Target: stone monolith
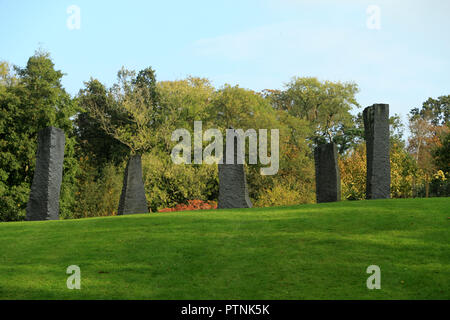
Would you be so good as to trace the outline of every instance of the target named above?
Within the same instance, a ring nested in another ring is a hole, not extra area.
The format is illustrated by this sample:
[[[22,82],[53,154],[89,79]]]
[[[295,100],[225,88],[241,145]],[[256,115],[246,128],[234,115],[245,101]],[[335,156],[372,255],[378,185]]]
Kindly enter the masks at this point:
[[[64,155],[65,141],[65,135],[63,130],[55,127],[47,127],[39,132],[38,139],[36,157],[36,165],[29,198],[26,210],[26,220],[32,221],[37,220],[59,220],[59,209],[60,191],[62,180]]]
[[[389,140],[390,136],[389,127],[389,104],[374,104],[363,111],[367,157],[366,199],[375,199],[390,198],[390,184],[391,180],[390,171],[390,153]]]
[[[140,155],[134,155],[129,158],[125,171],[122,191],[119,203],[118,214],[123,215],[143,213],[149,213],[148,208],[143,180],[141,157]]]
[[[318,145],[314,150],[315,166],[316,190],[316,203],[341,201],[341,187],[340,174],[337,159],[337,146],[333,143]]]
[[[234,163],[230,164],[226,163],[226,148],[224,148],[223,157],[223,164],[218,164],[219,186],[219,191],[218,208],[252,208],[252,203],[249,197],[246,179],[244,164],[237,164],[237,144],[234,140]]]

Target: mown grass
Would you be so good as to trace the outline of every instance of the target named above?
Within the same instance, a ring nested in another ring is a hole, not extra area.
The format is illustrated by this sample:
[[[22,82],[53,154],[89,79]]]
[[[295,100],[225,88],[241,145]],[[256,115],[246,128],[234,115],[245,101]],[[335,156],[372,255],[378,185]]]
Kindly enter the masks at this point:
[[[166,213],[58,221],[0,223],[0,299],[450,299],[450,273],[450,198],[360,201],[272,208],[245,209]],[[81,269],[81,290],[68,290],[66,268],[70,265],[78,265]],[[381,269],[381,290],[368,290],[366,268],[370,265],[378,265]]]

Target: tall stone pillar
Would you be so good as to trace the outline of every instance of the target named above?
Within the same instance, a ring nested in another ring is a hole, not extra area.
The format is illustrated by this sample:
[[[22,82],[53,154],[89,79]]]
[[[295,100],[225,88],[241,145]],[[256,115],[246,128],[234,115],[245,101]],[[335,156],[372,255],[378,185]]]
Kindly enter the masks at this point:
[[[374,104],[363,111],[367,157],[366,199],[375,199],[390,198],[390,184],[391,180],[390,171],[390,144],[389,139],[390,135],[389,128],[389,104]]]
[[[118,215],[122,215],[144,213],[149,213],[148,209],[143,180],[142,170],[141,155],[134,155],[129,158],[125,171],[122,191],[119,203]]]
[[[328,144],[323,144],[316,147],[314,151],[315,165],[316,191],[316,203],[341,201],[341,188],[340,173],[337,158],[337,146],[333,143]]]
[[[224,148],[223,157],[223,164],[218,164],[219,186],[219,191],[218,208],[252,208],[252,203],[249,197],[246,179],[244,164],[237,164],[237,145],[236,141],[233,141],[234,148],[234,164],[226,164],[226,148]]]
[[[62,180],[64,155],[65,141],[64,130],[53,127],[47,127],[39,132],[36,156],[36,165],[29,198],[26,210],[26,220],[32,221],[35,220],[59,220],[59,207],[60,191]]]

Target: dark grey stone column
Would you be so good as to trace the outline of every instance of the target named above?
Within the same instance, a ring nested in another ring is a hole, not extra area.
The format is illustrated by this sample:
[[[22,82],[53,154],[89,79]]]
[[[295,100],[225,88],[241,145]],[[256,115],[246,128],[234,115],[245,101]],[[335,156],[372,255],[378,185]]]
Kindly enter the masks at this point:
[[[26,220],[59,220],[59,207],[60,191],[62,180],[65,142],[64,130],[53,127],[47,127],[39,132],[36,156],[36,165],[30,194],[26,210]]]
[[[373,199],[390,198],[390,184],[391,180],[390,171],[390,150],[389,139],[390,135],[389,128],[389,104],[376,104],[366,108],[363,113],[365,132],[367,162],[366,199]]]
[[[148,209],[143,180],[142,172],[141,155],[132,155],[128,161],[124,175],[123,186],[118,209],[118,214],[122,215],[144,213],[149,213]]]
[[[219,192],[218,207],[219,209],[226,208],[251,208],[252,204],[248,194],[244,164],[237,164],[237,152],[236,154],[237,146],[234,142],[234,164],[226,164],[226,147],[224,147],[223,158],[223,164],[218,164],[219,186]]]
[[[315,165],[316,193],[316,203],[341,201],[341,188],[340,173],[337,158],[337,147],[333,142],[328,144],[323,144],[316,147],[314,151]]]

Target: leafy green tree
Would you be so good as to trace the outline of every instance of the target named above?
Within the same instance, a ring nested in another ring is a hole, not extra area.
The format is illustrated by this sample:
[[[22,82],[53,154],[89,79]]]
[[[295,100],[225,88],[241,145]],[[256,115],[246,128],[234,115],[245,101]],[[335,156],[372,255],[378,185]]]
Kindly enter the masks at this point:
[[[413,121],[419,118],[426,119],[430,121],[432,125],[436,126],[440,126],[446,124],[448,125],[449,120],[450,116],[450,94],[445,96],[441,96],[436,99],[430,98],[423,103],[421,108],[413,108],[410,112],[412,122]]]
[[[357,113],[359,114],[352,116],[352,121],[349,123],[344,123],[340,124],[338,130],[340,134],[334,136],[332,141],[336,143],[338,150],[338,154],[342,155],[355,149],[360,144],[364,141],[364,128],[362,112]]]
[[[87,83],[88,88],[81,92],[80,101],[91,119],[95,119],[102,131],[107,134],[127,147],[131,154],[140,154],[150,149],[155,142],[154,135],[155,113],[157,113],[157,102],[152,100],[156,97],[155,91],[154,78],[149,77],[150,69],[146,69],[136,77],[135,72],[122,68],[118,73],[118,82],[113,85],[106,93],[102,85],[94,81]],[[94,87],[89,88],[90,84]]]
[[[211,121],[217,128],[226,129],[230,127],[246,129],[252,128],[256,130],[260,128],[271,128],[276,118],[276,113],[271,107],[267,100],[252,90],[245,89],[235,86],[226,85],[215,93],[215,95],[208,111]]]
[[[103,130],[99,120],[89,115],[88,111],[92,105],[103,110],[115,125],[120,125],[127,121],[126,116],[118,112],[111,106],[114,102],[103,84],[95,78],[85,83],[85,88],[80,91],[78,97],[79,105],[84,108],[84,112],[80,112],[75,119],[77,138],[80,147],[78,151],[79,157],[89,157],[90,162],[97,167],[101,168],[110,162],[118,164],[124,160],[128,153],[128,148],[122,143]]]
[[[425,198],[430,196],[430,185],[437,171],[444,168],[438,168],[442,163],[436,159],[438,149],[443,147],[442,142],[445,142],[445,136],[450,132],[449,121],[450,94],[449,96],[442,96],[437,99],[430,98],[422,104],[421,108],[415,108],[410,111],[409,123],[409,127],[411,134],[408,142],[408,150],[414,158],[417,164],[420,169],[415,184],[419,184],[419,193],[420,191],[420,185],[423,185]],[[442,194],[438,189],[435,193]]]
[[[1,78],[3,82],[9,74],[9,64],[5,61],[1,61],[0,64],[0,80]]]
[[[0,88],[5,88],[5,87],[13,85],[16,80],[17,80],[16,75],[12,73],[10,64],[8,62],[4,61],[0,61]]]
[[[348,136],[359,134],[354,129],[352,116],[350,110],[360,107],[355,96],[359,89],[355,83],[347,83],[327,81],[322,82],[313,77],[294,77],[290,82],[285,85],[285,90],[281,91],[267,90],[265,93],[271,100],[273,107],[278,110],[282,110],[287,112],[291,115],[306,120],[310,124],[313,134],[309,138],[313,145],[333,141],[337,143],[345,145],[349,143],[347,140]],[[346,148],[340,146],[341,150]]]
[[[189,130],[192,134],[194,121],[202,119],[204,130],[208,127],[209,111],[210,105],[214,95],[215,90],[208,79],[192,77],[187,77],[186,79],[171,81],[162,81],[157,84],[157,90],[159,97],[158,105],[160,112],[158,118],[160,119],[157,127],[156,134],[160,148],[169,154],[174,144],[171,140],[171,134],[175,129],[182,128]]]
[[[433,153],[434,157],[435,165],[439,168],[445,173],[447,177],[449,177],[450,171],[450,132],[441,137],[441,146],[437,147],[434,151]]]
[[[63,180],[61,194],[61,212],[63,216],[69,213],[74,201],[73,194],[77,164],[74,154],[75,142],[72,123],[70,119],[78,110],[76,102],[66,92],[61,84],[62,72],[55,69],[49,53],[37,51],[28,61],[25,68],[14,67],[16,74],[7,73],[3,75],[1,79],[16,79],[12,81],[3,81],[0,85],[0,107],[1,111],[0,128],[0,221],[20,220],[24,218],[26,205],[35,167],[35,156],[37,145],[37,133],[42,129],[48,126],[55,126],[65,130],[66,140]]]

